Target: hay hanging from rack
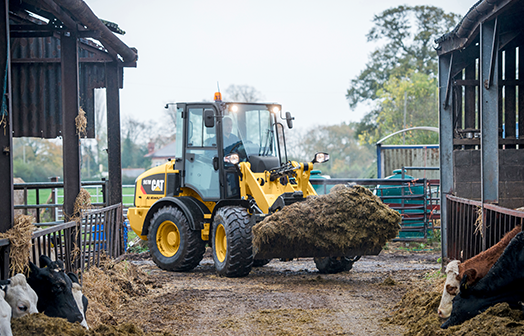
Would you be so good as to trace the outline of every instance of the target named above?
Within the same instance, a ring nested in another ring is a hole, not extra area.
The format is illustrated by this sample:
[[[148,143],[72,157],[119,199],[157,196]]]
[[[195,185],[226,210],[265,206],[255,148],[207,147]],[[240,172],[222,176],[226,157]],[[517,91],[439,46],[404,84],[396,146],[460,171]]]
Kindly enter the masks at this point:
[[[474,224],[475,228],[474,234],[476,235],[476,234],[480,233],[481,237],[483,237],[483,227],[484,223],[483,218],[483,208],[481,207],[479,207],[477,211],[477,217]]]
[[[0,233],[0,239],[9,239],[10,243],[10,251],[9,255],[10,259],[10,269],[11,275],[19,273],[27,274],[28,268],[28,261],[30,256],[32,232],[36,228],[33,224],[35,220],[32,216],[26,215],[17,215],[15,218],[13,227],[4,233]]]
[[[92,208],[91,200],[91,196],[89,192],[85,189],[81,187],[80,191],[75,200],[74,207],[74,214],[71,220],[77,222],[78,228],[76,232],[75,240],[73,242],[73,248],[71,252],[71,262],[74,262],[79,256],[81,252],[80,249],[76,243],[79,235],[81,231],[81,224],[84,213],[88,210]]]
[[[91,196],[89,192],[85,189],[81,188],[79,193],[76,198],[74,205],[74,215],[71,219],[75,221],[80,222],[82,217],[86,211],[92,208],[91,200]]]
[[[87,120],[85,116],[85,112],[81,106],[79,110],[77,117],[75,117],[75,122],[77,133],[80,137],[86,137]]]

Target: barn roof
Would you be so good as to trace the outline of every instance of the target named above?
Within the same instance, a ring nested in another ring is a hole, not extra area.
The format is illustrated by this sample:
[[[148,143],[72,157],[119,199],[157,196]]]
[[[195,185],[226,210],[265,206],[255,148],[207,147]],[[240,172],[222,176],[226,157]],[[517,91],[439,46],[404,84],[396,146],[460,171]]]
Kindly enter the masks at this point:
[[[10,50],[13,88],[12,93],[13,131],[14,137],[31,137],[54,138],[61,135],[62,129],[61,41],[60,35],[72,30],[79,38],[79,52],[78,56],[80,105],[86,114],[87,122],[86,137],[91,138],[95,137],[94,114],[94,88],[106,88],[106,63],[118,62],[119,67],[136,67],[137,50],[129,47],[114,34],[126,34],[116,23],[98,19],[83,0],[9,0],[9,14],[11,45]],[[119,87],[123,88],[123,71],[119,72]]]
[[[93,12],[84,1],[80,0],[9,0],[9,4],[10,16],[18,16],[27,18],[30,13],[35,14],[49,21],[44,26],[39,22],[35,22],[19,27],[13,27],[10,33],[21,34],[27,34],[31,33],[33,37],[39,33],[44,36],[69,29],[77,30],[81,37],[91,37],[100,41],[108,53],[114,57],[118,55],[122,58],[124,62],[135,62],[137,59],[137,53],[136,49],[128,47],[125,43],[116,36],[111,30],[118,31],[118,26],[111,22],[100,20]]]
[[[501,17],[500,24],[500,28],[502,33],[506,31],[520,31],[521,22],[524,15],[524,0],[480,0],[473,5],[453,31],[447,33],[434,41],[438,44],[437,51],[439,55],[446,54],[458,50],[464,49],[473,43],[477,42],[480,29],[480,24],[496,17]]]

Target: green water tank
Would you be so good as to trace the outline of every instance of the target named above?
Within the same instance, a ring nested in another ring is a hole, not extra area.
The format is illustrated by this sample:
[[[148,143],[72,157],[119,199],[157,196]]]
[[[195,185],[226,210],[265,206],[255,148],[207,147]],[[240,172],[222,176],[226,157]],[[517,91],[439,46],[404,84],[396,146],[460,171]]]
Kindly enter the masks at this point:
[[[321,170],[312,170],[310,173],[310,180],[327,179],[327,177],[321,175]],[[324,194],[324,186],[322,185],[312,185],[315,190],[318,195]],[[330,189],[334,186],[332,185],[326,185],[326,193],[329,193]]]
[[[424,190],[423,186],[405,186],[405,187],[385,185],[378,185],[376,193],[379,196],[389,196],[402,195],[402,188],[404,188],[404,195],[412,195],[416,194],[418,195],[423,194]],[[402,179],[402,169],[397,169],[393,171],[393,175],[388,176],[384,179]],[[404,202],[407,204],[423,204],[423,200],[405,200]],[[401,199],[387,199],[387,203],[401,203]],[[405,174],[403,179],[414,179],[414,177],[409,175]]]
[[[424,187],[422,185],[412,186],[406,186],[378,185],[375,194],[378,196],[402,196],[402,189],[404,189],[404,196],[413,195],[423,195],[424,191]],[[424,221],[421,219],[410,218],[410,216],[419,217],[425,213],[423,208],[418,209],[397,209],[395,210],[408,216],[402,219],[402,225],[404,228],[417,227],[424,225]],[[424,232],[399,232],[399,238],[424,238]],[[420,199],[404,199],[404,206],[411,207],[423,206],[424,200]],[[384,203],[395,207],[400,207],[402,203],[402,198],[388,198],[383,200]],[[386,179],[402,179],[402,169],[397,169],[393,171],[393,175],[386,177]],[[405,174],[403,179],[416,179],[412,176]]]

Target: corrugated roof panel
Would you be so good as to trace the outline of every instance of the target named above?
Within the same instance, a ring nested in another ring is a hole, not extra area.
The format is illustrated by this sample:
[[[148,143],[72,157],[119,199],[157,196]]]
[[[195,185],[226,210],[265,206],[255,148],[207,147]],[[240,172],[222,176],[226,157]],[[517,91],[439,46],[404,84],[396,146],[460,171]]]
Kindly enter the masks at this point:
[[[55,138],[59,136],[62,124],[61,105],[61,75],[60,52],[60,39],[53,37],[44,38],[15,38],[11,44],[12,62],[12,72],[13,128],[15,137],[32,137]],[[80,62],[79,67],[79,78],[80,104],[86,113],[87,123],[87,137],[93,138],[95,134],[94,111],[94,88],[105,87],[105,66],[103,62],[94,63]],[[91,51],[82,48],[83,44],[80,44],[79,53],[80,58],[92,58],[96,55]]]

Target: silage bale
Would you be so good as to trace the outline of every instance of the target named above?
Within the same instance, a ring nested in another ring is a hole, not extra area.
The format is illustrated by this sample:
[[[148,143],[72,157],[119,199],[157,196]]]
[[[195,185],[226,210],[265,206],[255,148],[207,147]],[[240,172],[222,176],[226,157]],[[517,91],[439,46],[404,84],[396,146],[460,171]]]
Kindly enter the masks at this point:
[[[330,256],[353,255],[357,252],[370,253],[378,251],[390,240],[396,237],[400,229],[401,215],[396,211],[391,209],[367,189],[361,186],[348,187],[343,185],[336,185],[328,195],[310,196],[305,201],[295,203],[285,207],[280,211],[264,219],[253,227],[253,246],[258,256],[288,258],[314,256]]]

